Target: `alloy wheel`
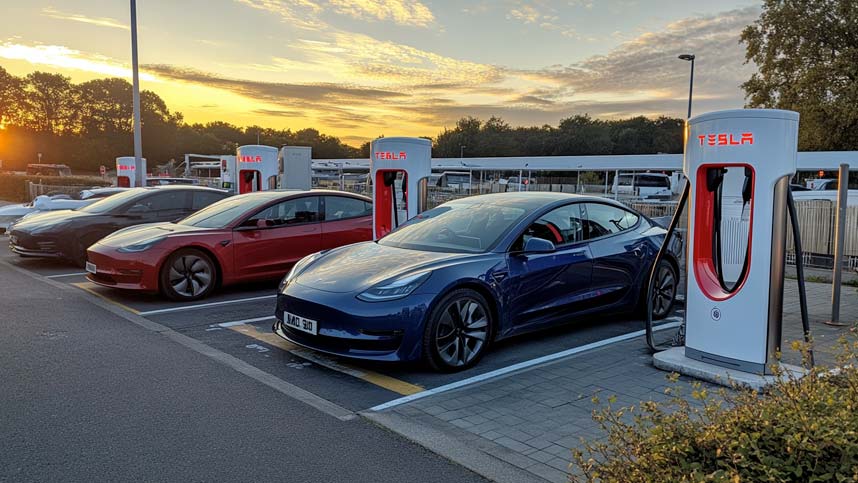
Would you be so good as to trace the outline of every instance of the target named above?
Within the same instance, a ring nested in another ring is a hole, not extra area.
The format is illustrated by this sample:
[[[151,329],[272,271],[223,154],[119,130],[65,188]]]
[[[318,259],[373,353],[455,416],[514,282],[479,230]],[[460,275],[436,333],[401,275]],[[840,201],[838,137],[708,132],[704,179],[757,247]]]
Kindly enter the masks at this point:
[[[672,306],[676,295],[677,285],[676,277],[672,268],[666,264],[662,264],[658,270],[652,295],[653,299],[653,318],[661,318],[665,317]]]
[[[175,259],[170,267],[169,274],[169,282],[175,292],[190,297],[195,297],[205,292],[211,286],[213,275],[213,271],[211,265],[197,255],[181,255]]]
[[[437,325],[435,341],[436,351],[439,357],[447,364],[452,367],[465,366],[479,356],[487,340],[489,322],[487,313],[482,304],[476,300],[468,297],[464,297],[453,301],[446,307]]]

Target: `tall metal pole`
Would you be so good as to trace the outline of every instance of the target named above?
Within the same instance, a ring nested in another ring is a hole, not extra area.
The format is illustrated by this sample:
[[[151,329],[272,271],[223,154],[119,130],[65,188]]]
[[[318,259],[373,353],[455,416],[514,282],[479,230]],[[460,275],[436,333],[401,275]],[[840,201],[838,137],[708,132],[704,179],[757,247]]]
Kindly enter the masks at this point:
[[[142,140],[140,99],[138,66],[137,33],[136,0],[130,0],[131,16],[132,65],[133,81],[133,108],[134,122],[133,126],[134,130],[134,148],[135,164],[137,167],[142,166]],[[143,177],[146,173],[140,173],[135,170],[135,177]]]
[[[695,59],[693,56],[691,59],[691,69],[690,76],[689,93],[688,106],[687,119],[690,119],[692,111],[692,98],[693,92],[694,70],[694,65]]]
[[[842,164],[839,166],[838,183],[838,191],[836,213],[834,257],[834,264],[832,276],[832,313],[830,325],[843,325],[840,321],[841,286],[842,274],[842,262],[844,254],[847,203],[848,197],[849,164]]]

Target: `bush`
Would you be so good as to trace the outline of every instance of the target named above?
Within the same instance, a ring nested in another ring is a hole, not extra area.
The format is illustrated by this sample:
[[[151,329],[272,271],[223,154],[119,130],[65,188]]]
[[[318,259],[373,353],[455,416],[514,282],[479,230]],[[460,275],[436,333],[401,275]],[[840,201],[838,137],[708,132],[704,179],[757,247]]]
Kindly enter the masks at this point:
[[[98,177],[69,176],[65,177],[53,176],[32,176],[0,173],[0,199],[8,201],[12,201],[21,202],[30,201],[27,186],[27,181],[48,185],[69,187],[90,188],[96,186],[108,186],[111,184],[108,180]]]
[[[858,370],[855,363],[858,344],[842,339],[843,354],[838,362],[842,369],[834,373],[817,368],[801,379],[786,375],[763,395],[747,390],[719,390],[714,396],[699,384],[693,385],[691,402],[678,394],[666,403],[645,402],[638,408],[614,410],[610,407],[594,412],[594,417],[607,433],[606,440],[584,444],[584,450],[573,450],[574,459],[572,481],[637,483],[696,482],[773,482],[858,481]]]

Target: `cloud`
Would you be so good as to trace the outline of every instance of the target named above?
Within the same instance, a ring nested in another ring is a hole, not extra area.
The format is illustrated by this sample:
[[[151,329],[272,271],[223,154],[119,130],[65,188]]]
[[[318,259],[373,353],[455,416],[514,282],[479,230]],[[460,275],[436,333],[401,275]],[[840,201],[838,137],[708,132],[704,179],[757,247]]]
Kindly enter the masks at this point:
[[[129,26],[121,21],[107,17],[90,17],[80,14],[67,13],[59,11],[51,7],[46,7],[41,10],[43,16],[61,20],[69,20],[104,27],[129,30]]]
[[[277,15],[282,21],[309,30],[327,30],[331,27],[319,17],[326,12],[333,12],[337,14],[349,16],[359,20],[382,21],[391,21],[397,24],[424,27],[431,25],[435,19],[434,14],[427,6],[419,1],[411,0],[322,0],[318,1],[310,0],[233,0],[239,3],[260,10]]]
[[[130,78],[132,74],[130,68],[123,64],[104,56],[80,52],[64,46],[52,45],[27,45],[7,42],[0,43],[0,58],[26,61],[35,65],[44,65],[58,68],[71,69],[117,77]],[[149,81],[157,80],[152,75],[141,73],[140,78]]]
[[[758,18],[759,10],[756,6],[706,16],[686,18],[669,24],[662,31],[645,33],[632,40],[625,42],[607,54],[588,58],[580,62],[563,66],[554,66],[531,72],[520,71],[523,76],[573,89],[578,94],[610,93],[614,95],[648,95],[652,97],[676,97],[687,93],[688,65],[676,59],[679,54],[689,52],[696,54],[696,90],[709,96],[735,97],[741,83],[747,80],[754,66],[744,66],[744,49],[739,43],[739,35],[742,29]]]
[[[404,25],[426,27],[433,23],[436,18],[428,7],[419,1],[407,0],[329,0],[329,4],[334,7],[337,13],[349,15],[357,19],[386,21],[390,20],[397,24]]]

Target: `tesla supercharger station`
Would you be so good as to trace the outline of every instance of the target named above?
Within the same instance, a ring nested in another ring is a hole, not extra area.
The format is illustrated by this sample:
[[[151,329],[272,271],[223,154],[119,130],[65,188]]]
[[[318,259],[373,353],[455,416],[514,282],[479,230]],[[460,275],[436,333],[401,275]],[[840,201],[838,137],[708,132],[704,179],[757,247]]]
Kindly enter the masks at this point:
[[[310,190],[312,186],[312,148],[301,146],[283,146],[279,152],[278,160],[279,164],[280,181],[279,188],[286,189]]]
[[[236,156],[228,155],[219,156],[221,177],[221,183],[220,188],[234,192],[236,191],[235,181],[234,181],[236,170]]]
[[[116,165],[117,187],[141,187],[146,185],[146,158],[141,158],[139,163],[136,162],[136,158],[132,156],[116,157]]]
[[[428,180],[431,174],[431,141],[421,138],[393,137],[376,139],[371,143],[370,162],[370,179],[373,186],[373,209],[374,239],[379,239],[401,224],[425,210],[427,205]]]
[[[237,188],[236,192],[240,194],[273,189],[277,189],[278,163],[278,149],[274,147],[261,145],[247,145],[238,147],[236,154],[236,167],[237,173],[236,182]]]
[[[790,178],[796,172],[798,114],[790,111],[754,109],[713,112],[693,118],[688,122],[685,143],[684,172],[690,184],[687,261],[686,332],[685,356],[691,359],[741,371],[763,375],[768,373],[781,342],[788,191]]]

